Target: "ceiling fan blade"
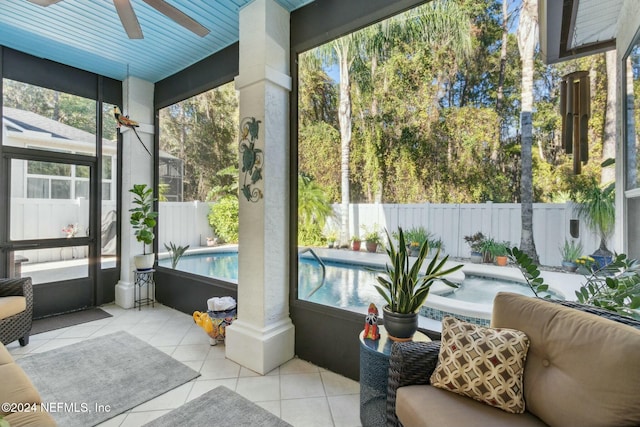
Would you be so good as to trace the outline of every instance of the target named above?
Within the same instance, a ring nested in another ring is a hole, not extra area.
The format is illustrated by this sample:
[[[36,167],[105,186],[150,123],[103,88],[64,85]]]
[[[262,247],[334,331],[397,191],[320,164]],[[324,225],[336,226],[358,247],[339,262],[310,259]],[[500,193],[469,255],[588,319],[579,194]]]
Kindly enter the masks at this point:
[[[163,0],[143,0],[144,2],[182,26],[203,38],[205,36],[211,31],[178,9]]]
[[[138,20],[129,0],[113,0],[114,5],[118,14],[122,24],[127,34],[130,39],[142,39],[143,37],[142,31]]]
[[[49,6],[54,4],[60,1],[61,0],[27,0],[30,1],[32,3],[42,6]]]

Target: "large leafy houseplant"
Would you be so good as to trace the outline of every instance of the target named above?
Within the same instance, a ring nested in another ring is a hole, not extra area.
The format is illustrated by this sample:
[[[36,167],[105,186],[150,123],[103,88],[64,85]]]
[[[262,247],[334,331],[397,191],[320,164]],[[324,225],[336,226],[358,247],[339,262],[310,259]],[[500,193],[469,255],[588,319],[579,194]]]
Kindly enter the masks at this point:
[[[616,254],[610,263],[603,267],[587,256],[578,258],[579,270],[585,277],[585,282],[575,293],[578,302],[601,308],[636,319],[640,319],[640,262],[635,259],[630,259],[624,254]],[[526,282],[536,297],[548,299],[552,297],[548,293],[549,285],[545,283],[537,266],[527,254],[515,247],[508,250],[509,256],[522,273]]]
[[[135,258],[136,267],[141,270],[153,267],[154,257],[153,253],[147,255],[146,250],[147,245],[151,245],[155,239],[154,228],[156,225],[157,212],[153,211],[153,203],[156,199],[153,196],[153,190],[145,184],[134,184],[130,191],[134,196],[132,203],[135,206],[129,210],[131,212],[130,221],[137,241],[143,244],[143,255]]]
[[[399,228],[397,233],[398,239],[398,246],[396,247],[388,232],[386,232],[389,243],[386,249],[390,263],[385,266],[384,274],[377,276],[378,284],[374,285],[387,304],[390,311],[403,314],[417,313],[427,297],[433,283],[438,279],[453,287],[458,286],[443,277],[462,268],[462,264],[447,269],[443,268],[448,259],[448,255],[439,260],[440,251],[439,247],[435,255],[422,275],[421,269],[429,251],[428,241],[422,243],[417,259],[411,265],[403,229]]]

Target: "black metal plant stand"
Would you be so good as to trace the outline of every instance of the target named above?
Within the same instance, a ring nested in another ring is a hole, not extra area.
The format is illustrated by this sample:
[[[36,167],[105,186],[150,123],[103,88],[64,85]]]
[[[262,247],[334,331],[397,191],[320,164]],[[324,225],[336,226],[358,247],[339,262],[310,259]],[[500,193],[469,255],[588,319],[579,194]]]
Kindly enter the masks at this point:
[[[153,268],[148,270],[134,270],[134,283],[135,287],[134,302],[134,309],[137,307],[140,311],[143,304],[144,306],[151,305],[153,308],[155,302],[153,297],[155,284],[153,275],[155,271]],[[142,287],[146,285],[145,298],[142,298]],[[150,290],[152,290],[150,298]]]

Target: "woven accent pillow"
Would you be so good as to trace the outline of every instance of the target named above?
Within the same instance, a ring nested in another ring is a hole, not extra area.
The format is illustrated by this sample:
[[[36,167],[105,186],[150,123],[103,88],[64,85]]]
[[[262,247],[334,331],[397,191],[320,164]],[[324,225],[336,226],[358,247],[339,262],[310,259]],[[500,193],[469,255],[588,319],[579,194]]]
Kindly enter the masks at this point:
[[[511,329],[492,329],[464,322],[452,317],[445,317],[442,322],[442,333],[438,364],[430,379],[431,385],[466,396],[511,413],[523,413],[525,408],[523,392],[523,370],[529,346],[529,340],[525,333]]]

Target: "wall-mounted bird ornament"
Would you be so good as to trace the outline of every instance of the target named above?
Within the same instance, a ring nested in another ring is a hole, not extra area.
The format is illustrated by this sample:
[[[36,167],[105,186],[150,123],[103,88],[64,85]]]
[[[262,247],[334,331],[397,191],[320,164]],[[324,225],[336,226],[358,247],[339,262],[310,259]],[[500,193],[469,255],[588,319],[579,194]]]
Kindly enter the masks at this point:
[[[117,122],[118,127],[124,126],[132,129],[141,144],[150,156],[152,156],[151,152],[147,148],[142,141],[139,135],[136,130],[136,127],[139,127],[139,123],[135,121],[130,119],[128,115],[126,116],[122,114],[118,106],[113,107],[114,116]]]

